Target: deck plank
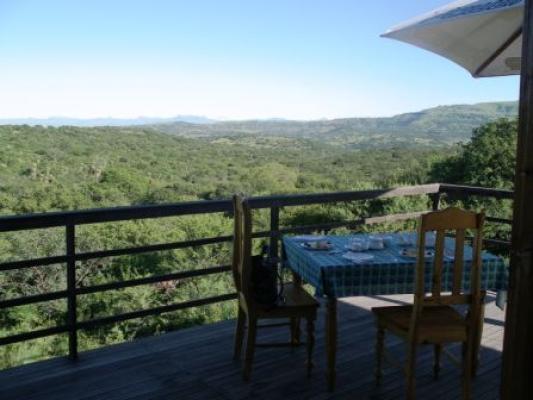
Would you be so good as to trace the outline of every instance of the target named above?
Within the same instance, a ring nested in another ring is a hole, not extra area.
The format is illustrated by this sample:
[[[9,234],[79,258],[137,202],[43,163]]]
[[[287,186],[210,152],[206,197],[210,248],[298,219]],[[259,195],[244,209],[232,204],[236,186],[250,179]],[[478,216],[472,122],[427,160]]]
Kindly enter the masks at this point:
[[[278,398],[319,400],[332,399],[402,399],[404,386],[401,372],[393,368],[386,368],[382,386],[376,389],[373,376],[375,328],[370,308],[376,306],[409,303],[413,296],[350,297],[339,302],[339,339],[337,369],[337,390],[332,394],[326,391],[325,368],[324,307],[320,311],[317,326],[315,353],[315,369],[311,379],[307,379],[305,373],[305,349],[301,347],[296,349],[257,349],[251,382],[245,385],[241,378],[240,364],[232,360],[234,321],[228,321],[184,330],[82,353],[76,363],[63,358],[52,359],[7,370],[0,371],[0,399],[5,400],[53,400],[68,399],[91,400],[129,400],[178,398],[182,400],[213,399],[233,400]],[[504,313],[492,303],[487,306],[479,372],[473,386],[474,399],[498,399]],[[447,399],[460,397],[460,371],[444,358],[440,380],[434,381],[432,375],[432,349],[427,347],[421,349],[417,361],[417,398]],[[289,338],[288,328],[260,330],[258,341],[281,341]],[[386,344],[389,351],[401,360],[405,347],[399,339],[388,336]],[[459,352],[458,345],[450,347],[452,351]]]

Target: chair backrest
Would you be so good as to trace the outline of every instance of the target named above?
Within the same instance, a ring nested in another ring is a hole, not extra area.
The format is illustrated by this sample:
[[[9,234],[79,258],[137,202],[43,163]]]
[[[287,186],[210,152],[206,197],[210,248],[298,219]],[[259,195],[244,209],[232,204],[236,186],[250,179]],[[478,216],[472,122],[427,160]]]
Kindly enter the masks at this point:
[[[232,271],[235,285],[240,298],[248,303],[250,298],[252,261],[252,226],[251,211],[245,198],[239,195],[233,196],[234,216],[234,229],[233,252]]]
[[[484,222],[484,214],[467,211],[452,207],[441,211],[432,212],[421,216],[418,228],[418,250],[415,279],[415,293],[412,326],[416,324],[423,307],[427,305],[454,305],[467,304],[471,308],[480,306],[481,298],[481,264],[482,230]],[[442,276],[443,272],[443,263],[445,255],[445,238],[447,234],[455,234],[455,244],[452,289],[450,293],[443,294]],[[433,263],[431,291],[428,297],[425,286],[426,261],[425,254],[426,236],[427,232],[435,232],[435,252]],[[464,254],[465,234],[467,230],[473,233],[473,249],[469,291],[464,290]]]
[[[482,231],[484,220],[484,214],[467,211],[452,207],[441,211],[432,212],[421,216],[418,228],[418,250],[415,283],[415,302],[419,300],[426,304],[471,304],[472,297],[480,296]],[[455,243],[452,290],[451,294],[443,295],[442,285],[443,263],[445,255],[445,235],[455,235]],[[425,283],[425,264],[426,236],[428,232],[436,234],[435,241],[435,254],[433,260],[431,295],[426,297]],[[469,295],[463,290],[464,282],[464,254],[465,234],[467,230],[473,232],[473,245],[472,264],[470,274],[470,280]]]

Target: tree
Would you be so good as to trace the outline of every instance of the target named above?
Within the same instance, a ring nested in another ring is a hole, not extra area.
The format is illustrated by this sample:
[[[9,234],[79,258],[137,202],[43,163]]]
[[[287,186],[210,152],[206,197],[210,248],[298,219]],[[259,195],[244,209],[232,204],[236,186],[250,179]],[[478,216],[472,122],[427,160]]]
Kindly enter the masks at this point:
[[[459,154],[434,164],[430,174],[433,181],[468,184],[487,187],[512,189],[514,178],[515,158],[517,131],[517,120],[501,119],[491,122],[474,129],[471,141],[461,147]]]

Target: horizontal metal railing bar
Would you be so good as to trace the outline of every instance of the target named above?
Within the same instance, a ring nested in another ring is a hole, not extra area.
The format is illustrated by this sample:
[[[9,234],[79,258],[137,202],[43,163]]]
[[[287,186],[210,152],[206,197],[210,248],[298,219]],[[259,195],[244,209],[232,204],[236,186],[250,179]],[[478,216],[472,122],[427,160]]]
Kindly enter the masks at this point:
[[[314,224],[300,226],[281,228],[279,230],[274,232],[270,231],[264,231],[254,232],[252,236],[255,238],[259,238],[272,236],[277,237],[284,234],[297,233],[318,230],[327,230],[342,227],[354,228],[359,226],[376,224],[380,223],[395,222],[418,218],[420,216],[428,212],[429,211],[422,211],[405,213],[363,218],[351,221],[341,221],[332,223]]]
[[[47,228],[69,225],[77,225],[152,218],[156,218],[176,216],[198,214],[224,212],[232,212],[232,202],[229,200],[207,200],[203,201],[197,201],[155,205],[129,206],[61,212],[53,212],[12,216],[0,217],[0,232]]]
[[[66,255],[58,255],[60,256],[55,256],[38,258],[25,260],[21,260],[5,262],[0,264],[0,271],[16,270],[18,269],[55,264],[66,263],[67,259]]]
[[[75,225],[110,222],[115,221],[165,217],[193,214],[224,212],[232,212],[232,205],[230,200],[208,200],[166,204],[117,207],[76,211],[54,212],[0,217],[0,232],[45,228],[63,226],[68,224]],[[442,193],[459,193],[489,197],[513,199],[513,192],[509,190],[436,183],[424,185],[372,190],[330,193],[285,195],[254,197],[247,199],[252,208],[265,208],[275,206],[292,206],[312,204],[375,199],[393,197]]]
[[[497,239],[484,238],[483,241],[484,243],[496,245],[500,246],[509,247],[511,246],[511,242],[505,240]],[[472,238],[468,238],[472,240],[474,239]]]
[[[490,222],[496,223],[507,224],[512,225],[513,221],[510,219],[494,217],[485,217],[485,221]]]
[[[48,301],[66,298],[68,292],[66,290],[60,291],[40,294],[27,296],[4,300],[0,301],[0,309],[13,307],[31,304]]]
[[[80,261],[90,259],[120,256],[151,252],[170,250],[218,243],[229,242],[232,240],[233,236],[229,235],[225,236],[207,238],[176,242],[158,244],[119,249],[103,250],[81,253],[77,253],[75,256],[76,261]]]
[[[36,330],[30,332],[26,332],[0,338],[0,346],[6,345],[14,343],[26,341],[53,335],[68,332],[68,326],[63,325],[44,329]]]
[[[508,247],[510,248],[512,242],[500,239],[483,238],[482,240],[484,244],[490,244],[499,246]],[[475,238],[472,236],[465,236],[465,240],[472,242]],[[446,236],[451,238],[455,238],[455,235],[451,234],[447,234]]]
[[[140,219],[165,217],[196,214],[222,212],[232,212],[232,200],[207,200],[199,201],[153,205],[115,207],[74,211],[42,213],[0,217],[0,232],[47,228],[69,225],[76,225]],[[263,197],[254,197],[249,199],[251,205],[255,208],[264,208],[273,206],[296,205],[345,201],[365,200],[379,198],[438,193],[440,185],[436,184],[423,185],[388,189],[332,193],[269,196]]]
[[[379,199],[395,197],[419,195],[432,194],[438,193],[440,184],[426,184],[428,185],[411,186],[395,188],[345,192],[306,194],[283,195],[273,196],[251,197],[246,200],[251,208],[257,209],[262,208],[293,206],[299,206],[303,205],[353,201]]]
[[[119,322],[131,319],[140,318],[148,316],[157,315],[168,312],[211,304],[226,301],[237,299],[237,293],[230,293],[228,294],[221,295],[178,303],[130,312],[112,316],[78,322],[76,327],[79,329],[89,329],[104,324]]]
[[[430,212],[428,209],[427,211],[407,212],[409,213],[392,214],[380,216],[364,218],[359,220],[360,224],[367,225],[377,224],[382,223],[387,223],[413,219],[417,218],[426,213]]]
[[[90,259],[110,257],[168,250],[227,242],[231,242],[233,235],[191,240],[187,241],[158,244],[127,248],[96,251],[92,252],[78,253],[74,256],[76,261],[81,261]],[[67,262],[67,255],[40,258],[7,262],[0,264],[0,271],[14,270],[19,269]]]
[[[35,229],[64,226],[68,224],[76,225],[140,219],[165,217],[195,214],[223,212],[232,212],[232,204],[230,200],[207,200],[188,202],[154,205],[116,207],[76,211],[54,212],[0,217],[0,232]],[[363,200],[440,193],[459,193],[489,197],[513,199],[513,191],[502,189],[496,189],[458,185],[436,183],[424,185],[372,190],[330,193],[284,195],[255,197],[248,198],[248,202],[252,208],[265,208],[275,206],[291,206],[324,203]]]
[[[176,273],[154,276],[132,280],[115,282],[93,286],[77,288],[75,293],[80,295],[93,293],[142,285],[162,282],[172,280],[185,279],[193,277],[204,276],[227,272],[231,270],[231,265],[226,265],[194,270],[185,271]],[[47,293],[21,297],[10,299],[0,301],[0,309],[8,308],[42,302],[67,298],[68,291],[64,290],[60,291]]]
[[[458,195],[458,194],[466,197],[469,196],[474,196],[491,197],[499,199],[514,199],[514,193],[512,190],[502,189],[488,188],[472,186],[463,185],[447,184],[440,184],[440,193],[452,193]]]
[[[82,295],[94,293],[131,287],[147,284],[151,284],[173,280],[185,279],[193,277],[204,276],[227,272],[231,270],[231,266],[227,265],[228,266],[219,266],[194,270],[180,272],[162,275],[153,276],[131,280],[114,282],[99,285],[76,288],[76,295]]]

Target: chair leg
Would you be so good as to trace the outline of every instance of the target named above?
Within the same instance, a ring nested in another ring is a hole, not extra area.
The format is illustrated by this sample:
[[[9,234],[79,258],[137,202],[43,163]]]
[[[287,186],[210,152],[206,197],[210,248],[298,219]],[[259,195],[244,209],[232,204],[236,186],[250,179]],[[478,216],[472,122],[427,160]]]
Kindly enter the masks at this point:
[[[307,376],[310,378],[313,367],[313,352],[315,339],[314,334],[314,318],[309,317],[307,320]]]
[[[441,367],[441,362],[442,344],[435,344],[434,347],[434,366],[433,371],[434,375],[434,379],[438,379]]]
[[[239,360],[241,357],[242,348],[243,344],[245,329],[245,324],[246,316],[243,310],[239,306],[238,312],[236,330],[235,334],[234,349],[234,360]]]
[[[470,400],[471,396],[471,386],[472,370],[474,343],[465,342],[467,343],[463,343],[463,400]]]
[[[375,372],[376,380],[376,386],[381,384],[383,374],[382,369],[384,350],[385,330],[378,325],[376,340],[376,368]]]
[[[479,322],[477,328],[475,337],[474,346],[472,353],[472,378],[475,378],[477,374],[477,370],[479,366],[480,358],[480,350],[481,346],[482,336],[484,325],[485,308],[485,304],[482,302],[480,310]]]
[[[245,381],[249,381],[251,374],[253,359],[254,355],[256,338],[257,326],[257,319],[248,317],[248,327],[247,334],[246,347],[245,360],[243,368],[243,378]]]
[[[406,382],[406,400],[415,400],[415,392],[416,384],[415,379],[416,375],[415,371],[416,361],[416,355],[417,347],[416,343],[408,343],[407,359],[405,368]]]

